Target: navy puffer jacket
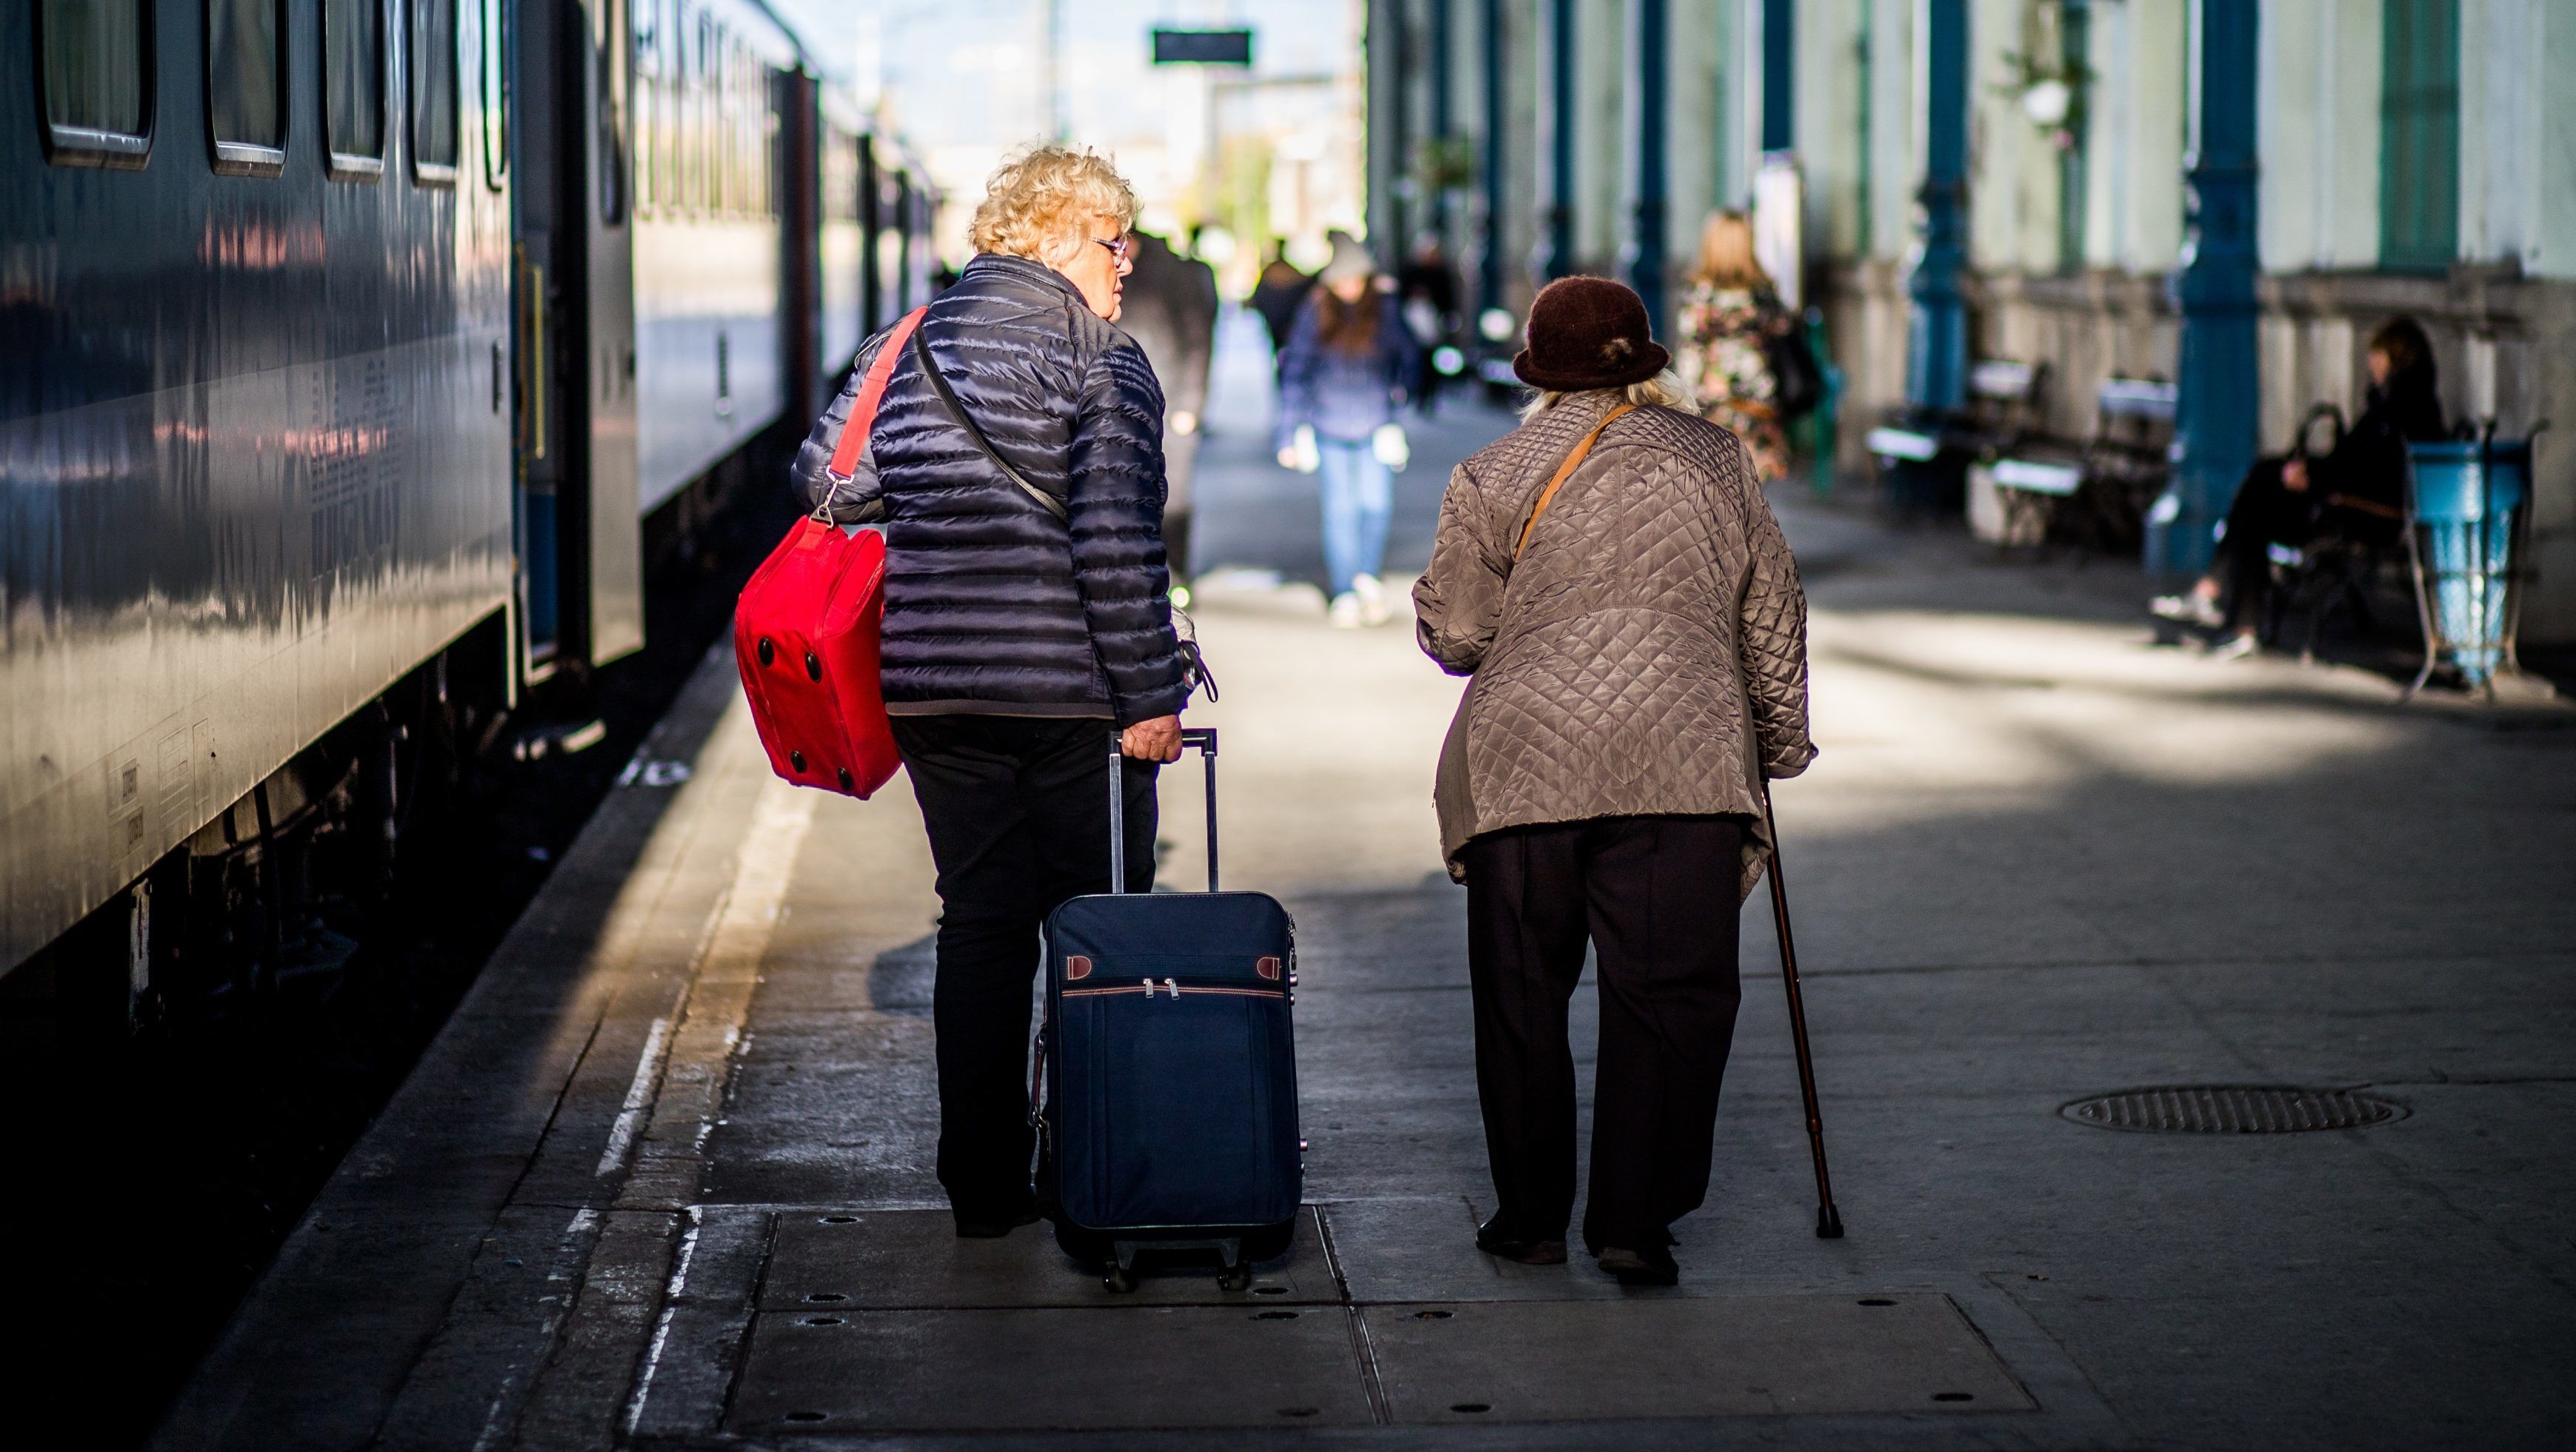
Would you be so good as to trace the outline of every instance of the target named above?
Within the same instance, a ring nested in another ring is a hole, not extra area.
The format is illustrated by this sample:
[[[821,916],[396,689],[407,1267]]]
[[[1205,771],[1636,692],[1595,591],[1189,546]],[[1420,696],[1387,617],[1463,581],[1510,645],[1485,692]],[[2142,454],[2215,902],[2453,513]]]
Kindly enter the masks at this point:
[[[1172,624],[1161,522],[1165,497],[1161,391],[1141,349],[1123,332],[1090,312],[1069,280],[1032,260],[983,253],[929,308],[920,329],[945,378],[988,441],[1026,481],[1066,504],[1063,520],[1011,482],[951,419],[908,347],[891,375],[861,467],[831,497],[833,519],[844,524],[883,521],[889,546],[881,682],[892,715],[973,714],[1112,719],[1123,725],[1178,712],[1189,694],[1188,672]],[[799,452],[794,475],[808,502],[821,503],[830,487],[826,467],[867,365],[885,341],[881,333],[861,350],[860,367]]]

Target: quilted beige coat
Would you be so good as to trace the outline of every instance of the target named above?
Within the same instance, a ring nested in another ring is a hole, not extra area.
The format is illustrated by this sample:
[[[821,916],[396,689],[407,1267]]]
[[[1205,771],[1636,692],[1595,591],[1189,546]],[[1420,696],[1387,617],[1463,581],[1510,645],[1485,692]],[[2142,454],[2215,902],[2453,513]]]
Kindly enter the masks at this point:
[[[1734,434],[1685,412],[1646,406],[1612,422],[1540,519],[1517,562],[1512,547],[1552,473],[1619,397],[1600,391],[1570,396],[1457,467],[1446,490],[1431,565],[1414,590],[1419,644],[1448,672],[1474,677],[1445,744],[1434,794],[1451,874],[1464,880],[1459,852],[1471,838],[1502,828],[1626,815],[1729,814],[1752,817],[1739,892],[1750,894],[1764,853],[1760,777],[1793,777],[1815,757],[1808,729],[1804,603],[1792,557]]]

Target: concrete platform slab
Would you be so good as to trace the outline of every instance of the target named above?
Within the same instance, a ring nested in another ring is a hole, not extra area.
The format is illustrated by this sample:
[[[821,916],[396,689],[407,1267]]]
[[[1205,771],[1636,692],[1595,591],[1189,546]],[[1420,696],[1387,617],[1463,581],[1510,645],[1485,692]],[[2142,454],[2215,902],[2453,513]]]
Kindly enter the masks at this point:
[[[1140,1307],[1114,1310],[952,1310],[764,1313],[758,1319],[727,1428],[739,1436],[801,1431],[840,1433],[1304,1427],[1369,1424],[1374,1418],[1344,1308]]]
[[[1389,1409],[1396,1422],[1443,1424],[1798,1413],[1842,1414],[2030,1411],[2035,1405],[1946,1296],[1860,1294],[1646,1298],[1619,1302],[1465,1302],[1371,1306],[1360,1311]]]
[[[1342,1294],[1325,1253],[1314,1206],[1301,1210],[1294,1240],[1285,1256],[1258,1265],[1248,1291],[1218,1290],[1213,1262],[1146,1259],[1135,1292],[1114,1293],[1062,1252],[1046,1224],[1025,1227],[1000,1240],[960,1240],[947,1209],[800,1211],[778,1215],[774,1248],[758,1304],[763,1311],[827,1312],[839,1309],[1069,1307],[1192,1305],[1294,1306],[1338,1303]]]

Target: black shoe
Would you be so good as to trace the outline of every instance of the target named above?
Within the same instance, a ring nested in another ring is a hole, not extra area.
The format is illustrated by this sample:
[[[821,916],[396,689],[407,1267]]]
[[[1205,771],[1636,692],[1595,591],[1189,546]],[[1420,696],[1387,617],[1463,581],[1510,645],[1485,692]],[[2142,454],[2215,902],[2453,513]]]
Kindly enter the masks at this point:
[[[1019,1209],[994,1216],[987,1216],[959,1211],[954,1215],[957,1238],[994,1239],[1006,1237],[1013,1229],[1035,1223],[1041,1218],[1040,1206],[1033,1197]]]
[[[1503,1224],[1498,1214],[1478,1227],[1475,1240],[1478,1249],[1496,1257],[1530,1265],[1557,1265],[1567,1262],[1567,1248],[1563,1238],[1540,1240],[1515,1238]]]
[[[1601,1269],[1612,1274],[1623,1287],[1671,1287],[1678,1283],[1678,1265],[1667,1248],[1658,1247],[1640,1252],[1610,1246],[1603,1250],[1599,1259]]]
[[[1587,1254],[1597,1260],[1604,1254],[1604,1244],[1587,1230],[1583,1241]],[[1672,1236],[1668,1229],[1648,1233],[1654,1239],[1654,1243],[1667,1247],[1679,1244],[1676,1237]]]

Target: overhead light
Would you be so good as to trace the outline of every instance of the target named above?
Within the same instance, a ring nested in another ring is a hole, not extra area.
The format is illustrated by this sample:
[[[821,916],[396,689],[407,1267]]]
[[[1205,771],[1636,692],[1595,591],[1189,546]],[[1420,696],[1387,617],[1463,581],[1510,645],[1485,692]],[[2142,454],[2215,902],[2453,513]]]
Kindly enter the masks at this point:
[[[1500,343],[1509,340],[1518,328],[1518,322],[1507,309],[1496,307],[1484,310],[1479,317],[1478,327],[1481,335],[1487,342]]]

